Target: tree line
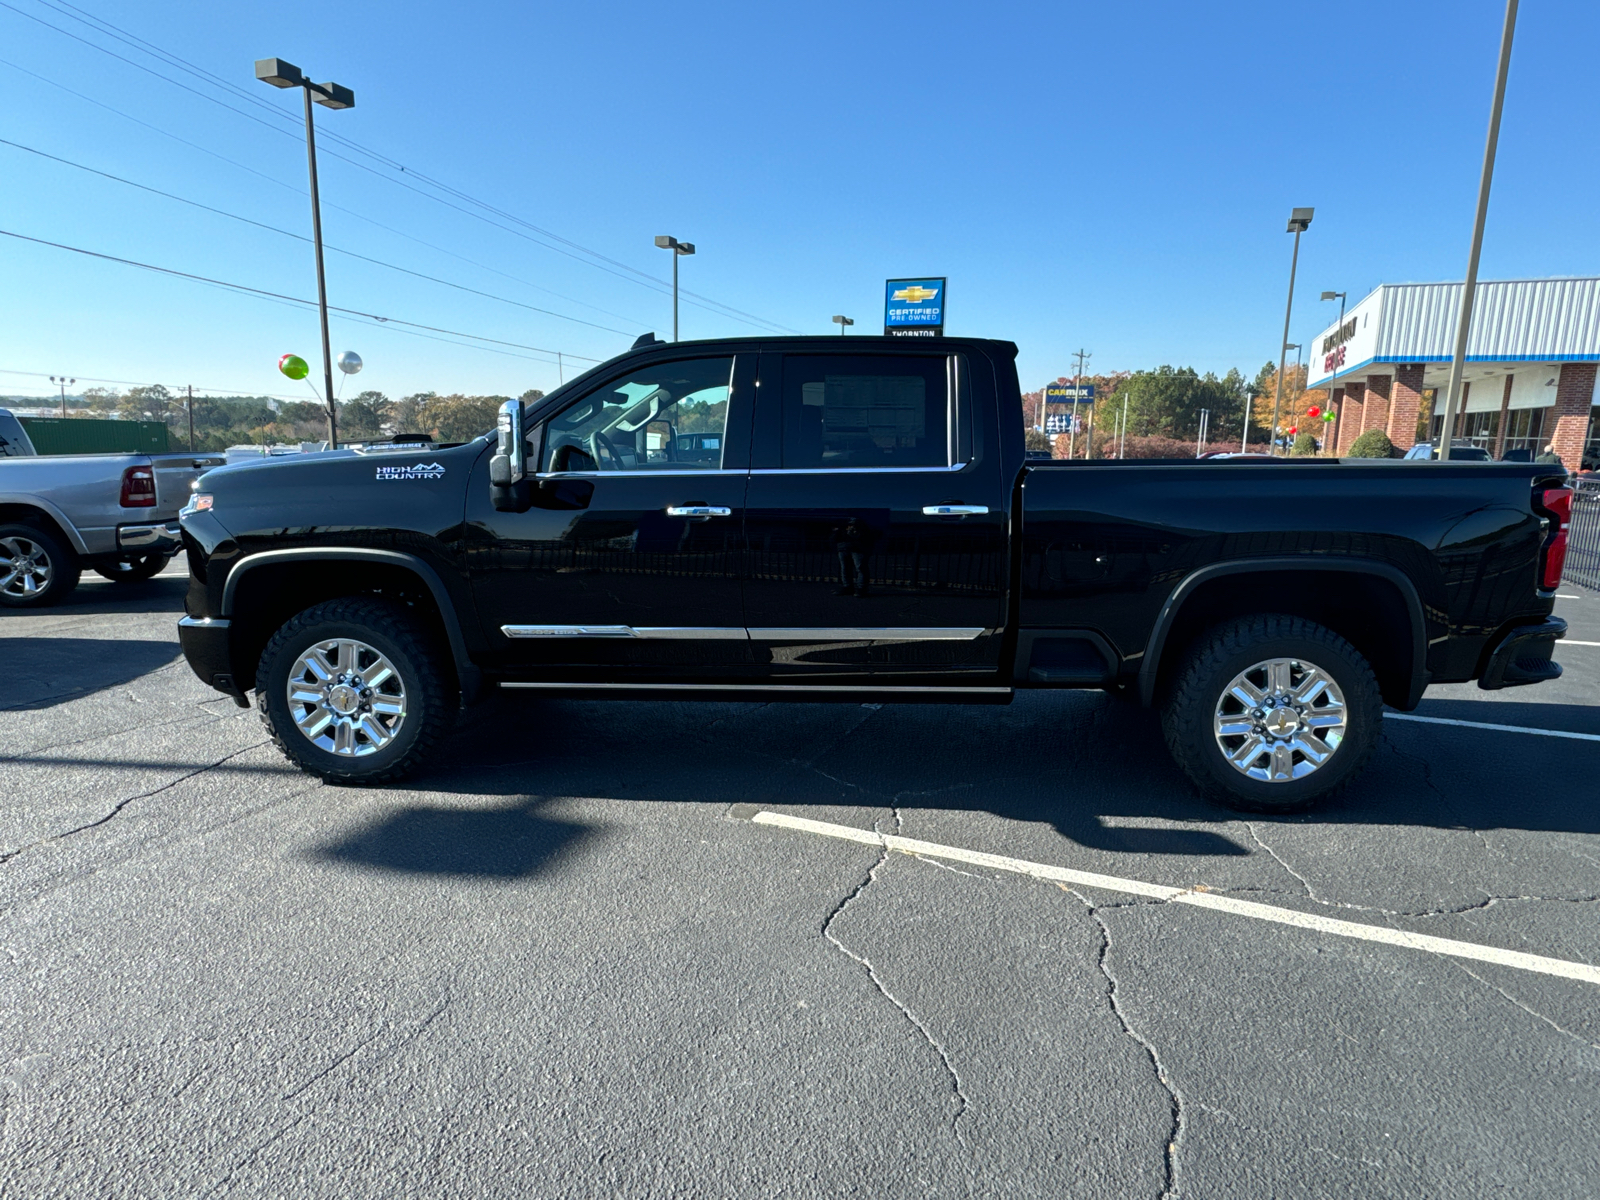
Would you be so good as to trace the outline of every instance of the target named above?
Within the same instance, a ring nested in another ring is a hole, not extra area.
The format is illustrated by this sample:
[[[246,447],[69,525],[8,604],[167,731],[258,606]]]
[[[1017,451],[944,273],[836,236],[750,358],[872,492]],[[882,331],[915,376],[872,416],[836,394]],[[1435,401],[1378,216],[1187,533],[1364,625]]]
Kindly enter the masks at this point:
[[[340,442],[380,439],[398,434],[426,434],[441,442],[464,441],[495,428],[499,406],[511,396],[419,393],[392,400],[380,391],[366,390],[347,400],[338,401],[338,429]],[[221,451],[232,445],[289,443],[326,440],[326,409],[319,401],[286,401],[264,396],[250,397],[195,395],[192,402],[195,451]],[[123,391],[95,387],[67,400],[69,416],[114,417],[126,420],[158,421],[167,425],[171,446],[188,448],[190,402],[187,394],[157,384]],[[544,392],[531,388],[519,397],[526,403],[543,397]]]
[[[1223,376],[1165,364],[1152,369],[1086,376],[1082,382],[1095,384],[1094,455],[1115,454],[1118,425],[1126,417],[1127,454],[1131,457],[1164,457],[1195,450],[1203,411],[1209,410],[1207,444],[1240,444],[1247,419],[1250,426],[1249,443],[1266,448],[1278,379],[1277,364],[1268,362],[1251,378],[1232,368]],[[1305,415],[1310,407],[1326,408],[1328,392],[1306,388],[1307,369],[1291,365],[1285,371],[1278,429],[1287,438],[1289,429],[1323,438],[1323,422]],[[1024,394],[1024,418],[1030,448],[1051,448],[1052,438],[1036,431],[1043,390]],[[1072,406],[1051,402],[1050,412],[1068,412]],[[1075,382],[1063,376],[1056,383]]]

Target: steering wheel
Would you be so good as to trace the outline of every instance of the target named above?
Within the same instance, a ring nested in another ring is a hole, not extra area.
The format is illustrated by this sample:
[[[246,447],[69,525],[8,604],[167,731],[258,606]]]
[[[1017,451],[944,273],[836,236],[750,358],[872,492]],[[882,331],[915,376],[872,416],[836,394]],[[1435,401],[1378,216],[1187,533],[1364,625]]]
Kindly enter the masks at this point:
[[[589,441],[592,456],[595,460],[598,469],[624,470],[625,466],[616,447],[605,433],[597,430],[590,435]],[[601,454],[602,450],[611,458],[613,465],[609,469],[603,465]]]

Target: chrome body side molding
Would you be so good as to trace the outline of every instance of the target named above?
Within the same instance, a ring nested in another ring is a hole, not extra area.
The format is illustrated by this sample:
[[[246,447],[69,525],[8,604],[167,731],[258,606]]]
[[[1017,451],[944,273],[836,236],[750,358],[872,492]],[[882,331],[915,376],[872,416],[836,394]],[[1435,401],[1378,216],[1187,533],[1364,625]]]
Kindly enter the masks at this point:
[[[753,641],[820,641],[824,642],[907,641],[968,641],[976,639],[989,631],[984,627],[769,627],[748,629],[748,634]]]
[[[500,630],[506,637],[516,639],[563,638],[625,638],[657,640],[747,640],[747,631],[742,627],[635,627],[624,625],[506,624]]]
[[[956,695],[1008,696],[1014,694],[1014,689],[1002,686],[917,686],[879,685],[869,682],[847,685],[723,683],[662,683],[502,681],[498,685],[504,689],[710,692],[858,693],[920,695]]]
[[[532,624],[507,624],[500,627],[506,637],[516,639],[565,638],[625,638],[655,640],[732,640],[821,642],[928,641],[971,641],[989,631],[983,627],[787,627],[765,628],[676,626],[638,627],[622,625]]]

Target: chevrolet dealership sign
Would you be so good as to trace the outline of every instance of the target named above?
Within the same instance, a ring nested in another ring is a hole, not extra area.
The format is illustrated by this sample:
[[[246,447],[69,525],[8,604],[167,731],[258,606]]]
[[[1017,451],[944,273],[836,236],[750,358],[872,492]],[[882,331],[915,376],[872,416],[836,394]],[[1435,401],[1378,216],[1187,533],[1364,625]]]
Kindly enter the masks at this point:
[[[946,278],[898,279],[886,281],[885,335],[905,337],[942,337],[944,322]]]

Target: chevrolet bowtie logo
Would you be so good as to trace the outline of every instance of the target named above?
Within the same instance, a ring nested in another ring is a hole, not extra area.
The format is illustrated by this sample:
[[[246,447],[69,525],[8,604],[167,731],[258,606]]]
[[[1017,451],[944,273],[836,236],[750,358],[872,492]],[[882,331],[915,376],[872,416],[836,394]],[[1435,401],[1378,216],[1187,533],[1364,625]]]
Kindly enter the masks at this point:
[[[892,293],[892,299],[898,301],[906,301],[914,304],[932,300],[938,296],[939,288],[928,289],[920,285],[914,285],[909,287],[900,289]]]

